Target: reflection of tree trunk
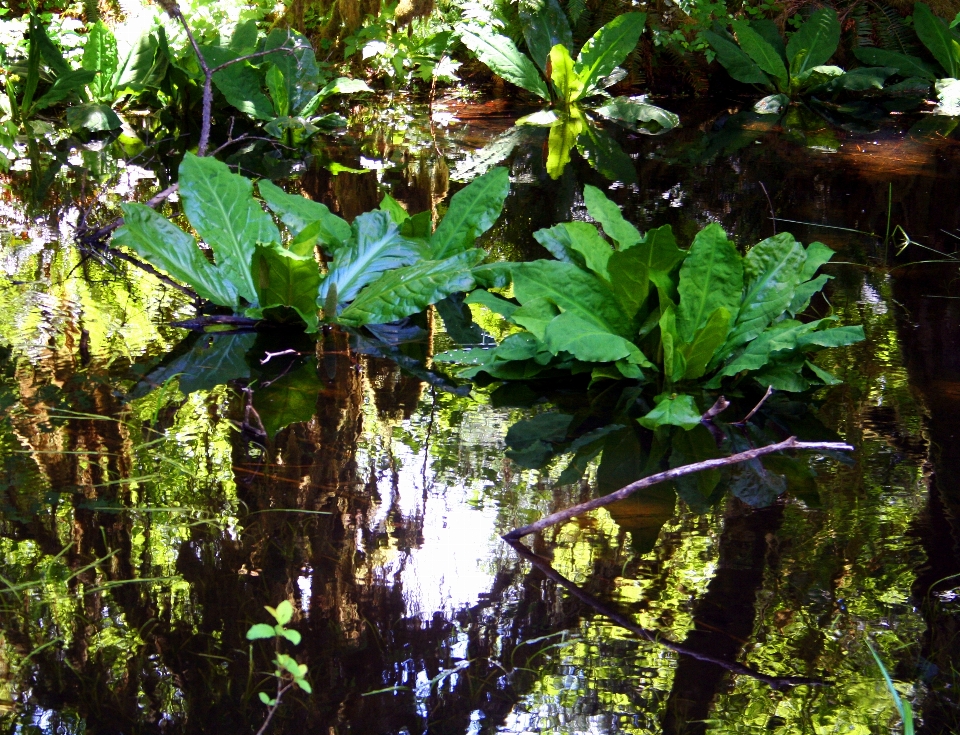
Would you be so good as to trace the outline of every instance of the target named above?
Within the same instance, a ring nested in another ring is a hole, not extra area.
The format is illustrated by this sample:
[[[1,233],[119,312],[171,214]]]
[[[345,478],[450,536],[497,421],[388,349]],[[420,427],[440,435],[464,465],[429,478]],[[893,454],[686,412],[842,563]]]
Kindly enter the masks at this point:
[[[729,499],[726,510],[723,529],[719,542],[719,557],[717,570],[706,592],[694,609],[695,628],[689,632],[684,645],[714,656],[735,660],[753,631],[755,616],[755,597],[762,583],[767,553],[767,536],[776,533],[782,520],[783,508],[779,503],[759,511],[752,509],[735,499]],[[711,703],[726,672],[718,665],[683,656],[678,661],[663,723],[663,730],[666,735],[704,733]]]

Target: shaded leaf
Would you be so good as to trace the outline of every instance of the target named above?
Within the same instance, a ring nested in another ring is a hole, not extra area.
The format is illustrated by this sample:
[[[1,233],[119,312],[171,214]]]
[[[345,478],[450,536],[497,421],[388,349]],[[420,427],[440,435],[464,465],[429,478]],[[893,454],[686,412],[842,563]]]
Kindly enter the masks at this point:
[[[274,437],[278,431],[291,424],[309,421],[315,413],[318,398],[324,386],[317,374],[316,361],[309,361],[275,380],[268,385],[255,387],[253,394],[253,405],[269,438]],[[273,613],[279,625],[287,624],[292,616],[292,605],[288,616],[282,602]]]
[[[654,409],[637,421],[646,428],[653,429],[661,426],[670,425],[678,426],[686,430],[692,429],[700,424],[701,415],[692,396],[685,394],[662,394],[655,399],[656,404]]]
[[[821,8],[813,12],[810,16],[791,37],[786,46],[786,52],[792,79],[800,78],[815,67],[826,64],[835,52],[839,43],[841,29],[836,11],[831,8]]]
[[[712,31],[702,31],[701,35],[710,45],[717,54],[717,59],[734,80],[749,84],[759,84],[769,87],[773,86],[770,79],[750,57],[745,53],[732,41]]]
[[[476,27],[461,33],[461,41],[476,55],[479,60],[490,68],[493,72],[507,81],[535,94],[545,100],[550,100],[550,94],[535,64],[519,51],[510,38],[497,34],[487,27]]]
[[[788,88],[788,73],[783,59],[776,49],[761,36],[747,21],[734,19],[732,24],[741,48],[764,72],[776,80],[778,88],[783,90]]]
[[[525,43],[532,59],[546,76],[547,70],[547,62],[551,49],[559,44],[570,49],[573,43],[571,30],[566,15],[557,0],[540,0],[539,2],[521,5],[520,16]]]

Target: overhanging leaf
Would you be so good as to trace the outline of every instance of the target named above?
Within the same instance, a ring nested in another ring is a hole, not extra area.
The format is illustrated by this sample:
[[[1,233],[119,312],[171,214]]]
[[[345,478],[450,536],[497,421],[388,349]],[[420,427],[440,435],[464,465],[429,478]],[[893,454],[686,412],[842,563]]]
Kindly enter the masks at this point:
[[[509,190],[509,173],[506,168],[497,167],[476,179],[453,196],[446,213],[430,239],[431,259],[441,260],[472,247],[475,239],[488,230],[499,216]]]
[[[584,201],[591,217],[600,223],[605,233],[616,242],[619,250],[625,250],[635,245],[641,241],[642,237],[638,230],[623,218],[620,208],[596,187],[589,185],[584,186]]]
[[[597,87],[601,79],[607,76],[636,48],[646,20],[646,13],[630,12],[621,15],[600,28],[582,48],[577,58],[576,68],[582,89],[581,97],[589,96]]]
[[[495,33],[487,27],[476,27],[461,33],[461,40],[477,57],[480,61],[489,67],[493,72],[507,81],[535,94],[545,100],[550,100],[550,94],[537,68],[531,60],[520,52],[510,38]]]

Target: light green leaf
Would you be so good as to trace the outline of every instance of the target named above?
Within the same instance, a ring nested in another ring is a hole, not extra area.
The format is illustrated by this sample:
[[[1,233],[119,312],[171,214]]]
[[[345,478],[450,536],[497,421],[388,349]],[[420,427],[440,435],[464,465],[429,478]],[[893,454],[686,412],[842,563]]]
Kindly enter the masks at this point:
[[[123,36],[118,41],[119,64],[111,84],[115,97],[127,93],[138,94],[148,88],[157,86],[165,74],[169,65],[166,55],[162,53],[157,35],[152,32],[148,32],[135,39],[128,46]]]
[[[688,431],[699,425],[701,420],[701,415],[692,396],[685,394],[662,394],[656,398],[655,408],[643,417],[639,418],[638,422],[645,427],[651,429],[667,425],[678,426]]]
[[[560,119],[560,115],[553,109],[544,109],[516,119],[515,125],[550,126]]]
[[[732,25],[741,48],[764,72],[775,79],[780,90],[788,90],[788,73],[783,59],[774,47],[769,44],[746,20],[733,20]]]
[[[582,90],[581,82],[574,70],[574,63],[567,48],[561,44],[557,44],[551,49],[550,54],[551,73],[550,78],[556,92],[563,104],[569,105],[578,98]]]
[[[288,624],[292,618],[294,611],[292,604],[287,600],[283,600],[275,609],[268,606],[266,608],[275,619],[278,625],[282,626]],[[295,670],[290,673],[297,673]]]
[[[761,369],[779,353],[796,349],[800,338],[807,333],[816,330],[822,321],[817,321],[805,324],[792,320],[784,320],[773,325],[745,346],[743,351],[726,365],[707,385],[708,388],[719,387],[721,377],[736,375],[743,371],[753,371]]]
[[[582,112],[574,107],[570,107],[566,113],[560,115],[557,120],[550,128],[548,139],[548,155],[546,167],[549,176],[554,179],[559,179],[570,160],[570,154],[586,124]]]
[[[823,65],[833,56],[839,43],[841,29],[836,11],[831,8],[819,8],[800,27],[787,43],[786,52],[792,79],[801,78],[807,72],[815,67]]]
[[[249,640],[253,640],[273,638],[276,634],[273,626],[261,623],[253,625],[247,632],[245,637]]]
[[[258,696],[261,702],[268,706],[274,706],[276,703],[276,699],[271,697],[263,692],[259,692]]]
[[[641,241],[642,237],[637,229],[623,218],[620,208],[613,202],[599,189],[590,185],[584,185],[584,201],[591,217],[600,223],[606,235],[616,242],[619,250],[625,250],[635,245]]]
[[[685,342],[691,342],[695,332],[705,325],[711,314],[721,307],[732,313],[739,313],[743,287],[743,265],[734,244],[728,240],[722,228],[716,223],[709,225],[697,234],[680,271],[679,288],[680,301],[677,315],[678,333]]]
[[[82,70],[71,70],[57,77],[45,93],[32,104],[29,113],[24,116],[29,118],[36,112],[43,110],[73,96],[85,99],[84,88],[96,78],[97,72]]]
[[[112,80],[119,63],[116,38],[103,20],[99,20],[89,29],[81,63],[83,69],[97,73],[97,77],[89,85],[94,101],[101,102],[113,102]]]
[[[522,306],[514,310],[509,318],[514,323],[525,328],[539,340],[544,341],[547,327],[559,314],[559,310],[553,302],[544,297],[529,300]]]
[[[276,226],[252,195],[252,182],[245,177],[232,173],[226,165],[210,157],[201,158],[187,152],[180,166],[179,193],[187,218],[203,240],[213,250],[219,269],[233,284],[241,296],[251,303],[256,303],[257,293],[250,269],[256,245],[260,243],[280,242],[280,236]]]
[[[574,223],[561,223],[552,227],[539,230],[533,233],[534,239],[559,260],[575,264],[582,267],[587,266],[579,254],[572,246],[572,241],[575,231],[568,226]]]
[[[944,69],[948,78],[960,78],[960,42],[955,31],[947,26],[945,22],[934,14],[926,3],[918,2],[914,5],[913,19],[914,27],[919,38]]]
[[[74,130],[85,129],[92,132],[99,132],[120,129],[123,124],[118,116],[108,104],[90,104],[72,105],[66,109],[66,120],[69,127]]]
[[[335,286],[338,302],[342,305],[354,300],[364,287],[382,277],[384,272],[411,265],[419,260],[423,254],[422,245],[401,236],[398,226],[387,212],[371,211],[360,215],[353,221],[351,238],[345,246],[336,251],[328,273],[321,285],[318,303],[323,304],[330,289]]]
[[[414,265],[390,271],[362,291],[356,299],[341,313],[339,321],[349,326],[357,326],[392,322],[420,311],[453,293],[470,291],[475,285],[471,269],[485,257],[485,251],[478,249],[468,250],[443,260],[422,261]]]
[[[411,217],[400,203],[388,194],[384,194],[378,209],[389,213],[393,221],[398,225],[402,225],[407,220]]]
[[[265,76],[265,80],[273,105],[275,115],[281,117],[290,115],[290,102],[283,74],[279,67],[275,64],[270,64],[267,72]]]
[[[447,211],[430,240],[431,258],[437,260],[441,260],[473,247],[474,241],[491,227],[499,216],[509,190],[509,171],[503,167],[497,167],[471,182],[452,197]]]
[[[297,630],[284,629],[281,633],[282,636],[289,641],[294,645],[299,645],[302,639],[301,635]]]
[[[268,55],[269,59],[281,72],[288,99],[289,108],[293,114],[297,114],[318,91],[319,71],[312,45],[306,37],[294,30],[274,28],[265,40],[264,50],[284,49],[288,51]]]
[[[809,280],[813,278],[819,268],[828,262],[836,252],[821,242],[815,241],[807,246],[805,250],[805,257],[799,278],[801,282]]]
[[[317,300],[321,278],[319,267],[312,254],[301,256],[275,243],[257,246],[253,260],[254,271],[261,310],[281,306],[293,308],[300,316],[306,324],[308,333],[316,332],[318,325]]]
[[[938,77],[937,72],[928,64],[916,57],[909,55],[874,47],[857,46],[853,48],[853,53],[859,61],[870,66],[890,67],[895,68],[900,76],[907,77],[918,77],[932,82]]]
[[[576,64],[576,72],[581,82],[582,90],[581,97],[589,96],[597,87],[601,80],[608,75],[636,48],[643,30],[646,19],[646,13],[630,12],[619,16],[602,27],[588,40],[579,53]]]
[[[350,225],[341,218],[331,213],[326,206],[300,195],[288,194],[267,179],[263,179],[258,182],[259,193],[269,208],[277,215],[295,237],[309,225],[315,222],[322,223],[320,238],[329,253],[334,253],[348,241],[352,232]]]
[[[546,76],[547,70],[547,62],[551,49],[559,44],[571,49],[573,44],[571,29],[565,13],[557,0],[539,0],[539,3],[525,3],[520,6],[520,17],[525,43],[532,59]]]
[[[749,251],[743,262],[744,274],[746,281],[746,291],[732,330],[724,347],[724,354],[728,354],[741,345],[747,343],[761,333],[766,327],[787,310],[795,294],[806,255],[801,245],[788,233],[780,233],[757,244]]]
[[[129,247],[147,261],[166,272],[173,278],[191,286],[200,297],[223,306],[237,307],[237,290],[219,268],[210,262],[199,248],[195,239],[153,209],[137,203],[121,204],[125,224],[115,232],[112,239],[113,244]]]
[[[659,321],[661,344],[663,355],[663,371],[668,383],[672,383],[681,379],[686,369],[685,358],[680,349],[682,343],[678,336],[676,329],[676,314],[673,305],[669,305],[662,311]]]
[[[241,21],[237,24],[231,37],[229,43],[229,48],[236,53],[240,55],[244,55],[252,53],[256,50],[258,38],[258,33],[257,22],[253,19],[249,19]]]
[[[850,345],[865,340],[865,334],[861,325],[838,327],[824,330],[807,332],[798,336],[797,343],[798,347],[807,349],[814,348],[830,348]]]
[[[312,688],[310,684],[305,679],[301,678],[295,679],[295,684],[306,693],[311,694],[312,692]]]
[[[653,367],[632,342],[596,324],[596,322],[584,319],[575,312],[567,311],[554,318],[546,327],[543,340],[548,350],[553,353],[568,352],[578,359],[587,362],[612,362],[623,359],[645,367]]]
[[[569,247],[580,255],[587,268],[606,281],[610,281],[607,269],[607,263],[614,252],[610,244],[601,238],[596,228],[591,224],[584,222],[572,222],[561,225],[569,235]]]
[[[691,343],[682,345],[680,349],[685,361],[685,369],[682,376],[683,380],[693,380],[702,377],[719,347],[724,344],[730,327],[731,315],[728,310],[722,307],[713,312],[704,327],[697,331]]]
[[[707,41],[717,54],[717,59],[734,80],[749,84],[760,84],[770,88],[774,87],[771,80],[750,57],[739,48],[735,43],[712,31],[704,31],[700,34]]]
[[[465,303],[470,304],[479,304],[484,306],[497,314],[509,319],[512,315],[519,307],[515,304],[483,289],[475,289],[465,298]]]
[[[604,331],[608,331],[626,337],[631,335],[631,321],[618,306],[609,288],[597,277],[582,270],[573,264],[556,261],[543,260],[518,264],[514,269],[514,292],[521,305],[532,299],[543,297],[553,301],[563,312],[572,312]]]
[[[321,103],[326,99],[334,94],[353,94],[361,92],[372,92],[373,90],[362,80],[345,77],[340,77],[326,84],[314,97],[310,99],[298,113],[300,115],[306,117],[313,115]]]
[[[490,68],[493,72],[507,81],[520,87],[546,100],[550,100],[550,94],[537,68],[531,60],[520,52],[509,37],[497,34],[487,27],[475,27],[461,33],[461,41],[476,55],[479,60]]]
[[[270,121],[276,116],[274,106],[261,89],[261,82],[258,72],[246,61],[231,64],[213,75],[213,83],[229,103],[238,110],[256,119]],[[203,46],[202,52],[209,66],[213,68],[237,58],[240,54],[232,49],[215,46]]]

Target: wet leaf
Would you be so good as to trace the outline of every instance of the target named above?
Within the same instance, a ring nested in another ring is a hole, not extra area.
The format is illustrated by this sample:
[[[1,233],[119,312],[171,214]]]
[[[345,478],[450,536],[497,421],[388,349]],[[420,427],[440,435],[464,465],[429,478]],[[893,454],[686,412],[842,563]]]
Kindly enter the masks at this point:
[[[660,128],[657,132],[665,132],[674,128],[680,124],[680,119],[676,114],[637,98],[625,97],[614,97],[593,110],[599,114],[609,119],[625,124],[632,129],[636,129],[639,122],[655,122]],[[641,128],[640,132],[651,132]]]
[[[323,385],[317,374],[316,363],[311,361],[276,379],[268,385],[254,387],[253,405],[259,416],[267,435],[272,438],[280,430],[291,424],[309,421],[315,413],[317,401]],[[281,625],[290,620],[289,616],[284,622],[278,621]],[[276,609],[279,614],[280,607]]]

